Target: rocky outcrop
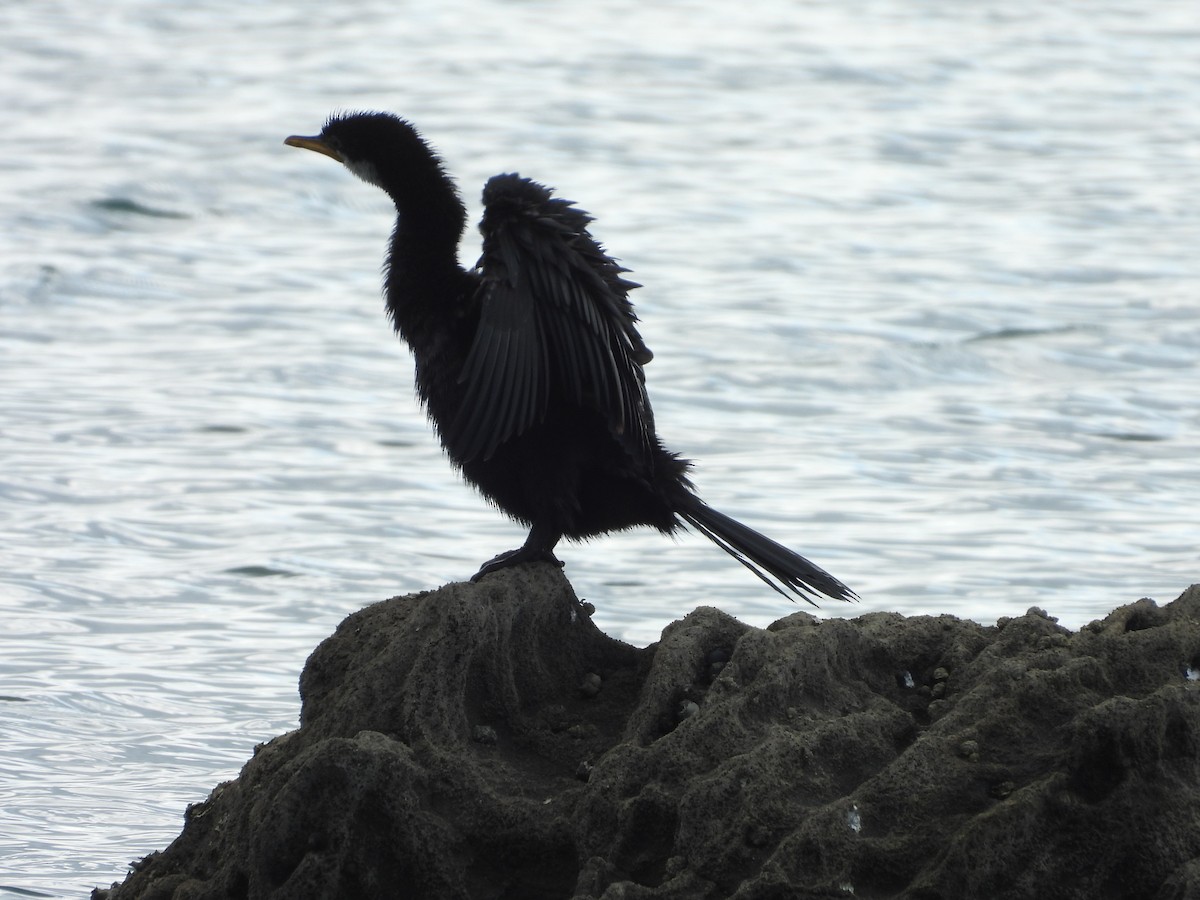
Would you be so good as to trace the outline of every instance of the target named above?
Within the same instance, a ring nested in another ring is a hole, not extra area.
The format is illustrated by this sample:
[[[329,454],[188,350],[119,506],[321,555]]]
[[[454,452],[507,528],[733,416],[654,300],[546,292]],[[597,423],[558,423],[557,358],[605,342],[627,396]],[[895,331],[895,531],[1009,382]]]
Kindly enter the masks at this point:
[[[170,847],[139,862],[124,883],[94,893],[98,900],[233,898],[556,898],[939,898],[1182,898],[1200,894],[1200,586],[1163,608],[1143,599],[1073,634],[1039,610],[988,627],[950,617],[907,617],[876,612],[853,620],[820,620],[798,611],[762,631],[705,607],[668,626],[658,644],[638,650],[600,633],[558,569],[540,564],[377,604],[352,615],[312,654],[301,678],[302,727],[260,747],[238,777],[187,811],[184,831]]]

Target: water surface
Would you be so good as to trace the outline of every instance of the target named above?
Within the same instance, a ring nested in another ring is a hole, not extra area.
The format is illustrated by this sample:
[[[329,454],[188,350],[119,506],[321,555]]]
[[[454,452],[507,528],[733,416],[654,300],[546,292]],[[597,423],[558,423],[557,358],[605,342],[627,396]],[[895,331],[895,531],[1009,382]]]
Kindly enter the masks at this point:
[[[443,153],[477,218],[479,186],[494,172],[515,170],[553,185],[597,216],[596,233],[646,287],[634,295],[655,360],[647,373],[665,441],[700,462],[695,478],[709,501],[808,554],[859,590],[862,604],[824,607],[820,615],[949,613],[989,622],[1039,604],[1072,628],[1146,594],[1166,602],[1197,578],[1197,321],[1200,39],[1192,3],[1062,5],[930,2],[561,5],[541,2],[190,4],[61,0],[0,9],[7,147],[0,170],[0,742],[0,894],[79,897],[177,834],[184,806],[236,772],[254,744],[296,725],[296,678],[307,654],[347,613],[382,598],[459,579],[524,536],[456,481],[412,399],[410,361],[383,319],[377,276],[391,215],[384,198],[329,161],[282,146],[284,135],[315,132],[333,108],[388,108],[412,118]],[[633,533],[561,549],[570,579],[608,632],[643,644],[699,603],[764,625],[794,608],[698,538]]]

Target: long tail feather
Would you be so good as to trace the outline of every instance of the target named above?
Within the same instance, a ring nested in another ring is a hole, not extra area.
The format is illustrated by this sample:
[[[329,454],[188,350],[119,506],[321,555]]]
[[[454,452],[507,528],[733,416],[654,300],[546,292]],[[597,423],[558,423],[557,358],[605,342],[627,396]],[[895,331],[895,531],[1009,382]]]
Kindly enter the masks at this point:
[[[798,597],[813,605],[817,605],[812,598],[823,594],[834,599],[847,600],[857,599],[857,595],[839,580],[797,553],[710,507],[698,498],[691,495],[677,512],[687,523],[711,540],[778,592],[794,600]]]

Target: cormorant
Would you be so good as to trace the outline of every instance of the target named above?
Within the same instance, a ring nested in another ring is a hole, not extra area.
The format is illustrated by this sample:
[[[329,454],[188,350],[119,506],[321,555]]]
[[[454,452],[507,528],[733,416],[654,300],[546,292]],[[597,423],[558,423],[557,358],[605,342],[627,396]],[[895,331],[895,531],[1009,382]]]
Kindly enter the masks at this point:
[[[466,225],[466,210],[440,159],[409,122],[387,113],[348,113],[331,116],[318,136],[289,136],[284,143],[328,155],[389,195],[398,212],[386,262],[385,295],[390,321],[414,353],[416,389],[454,466],[496,506],[531,529],[524,545],[484,564],[474,579],[518,562],[547,561],[562,566],[552,552],[561,538],[580,539],[646,524],[668,535],[687,522],[782,594],[807,600],[819,593],[847,601],[856,595],[844,584],[810,561],[703,503],[686,476],[691,463],[662,447],[645,387],[643,366],[653,358],[639,335],[628,292],[636,287],[587,230],[592,217],[540,184],[512,173],[493,176],[483,189],[482,255],[475,270],[465,270],[457,260],[457,246]]]

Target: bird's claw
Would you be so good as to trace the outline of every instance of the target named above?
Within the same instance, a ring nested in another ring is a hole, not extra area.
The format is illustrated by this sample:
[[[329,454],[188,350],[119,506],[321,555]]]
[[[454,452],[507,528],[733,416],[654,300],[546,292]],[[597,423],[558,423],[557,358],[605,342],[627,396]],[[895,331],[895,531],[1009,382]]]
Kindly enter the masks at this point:
[[[550,551],[523,546],[516,549],[502,553],[485,563],[471,578],[471,582],[477,582],[487,575],[513,565],[532,562],[548,562],[562,569],[565,564]]]

